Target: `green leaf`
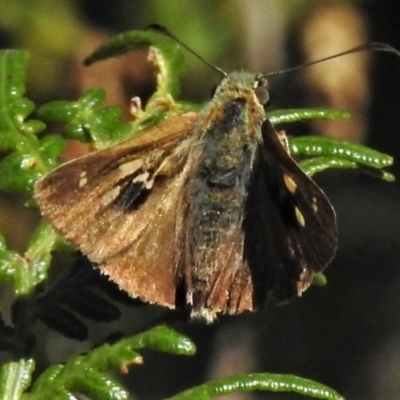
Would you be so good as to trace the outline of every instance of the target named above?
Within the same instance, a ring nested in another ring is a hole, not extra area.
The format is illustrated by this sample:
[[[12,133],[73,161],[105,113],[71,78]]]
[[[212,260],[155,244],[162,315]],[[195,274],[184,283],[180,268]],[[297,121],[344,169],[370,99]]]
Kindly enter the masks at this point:
[[[208,400],[225,395],[238,392],[258,391],[281,392],[292,392],[319,399],[340,400],[344,399],[341,395],[324,385],[310,380],[290,375],[286,375],[262,373],[253,373],[255,374],[237,375],[216,380],[190,389],[172,397],[168,400],[187,400],[191,399],[202,400]]]
[[[279,110],[271,111],[267,112],[267,118],[274,124],[295,122],[310,119],[347,119],[350,117],[350,113],[346,111],[339,110],[326,108],[314,108],[312,109],[291,109]]]
[[[14,108],[20,109],[23,106],[19,103],[16,107],[16,102],[21,102],[20,98],[24,93],[25,89],[26,65],[29,56],[27,52],[14,50],[0,51],[0,133],[1,137],[0,144],[0,150],[4,151],[9,149],[13,149],[17,146],[18,138],[15,134],[15,125],[18,120],[25,118],[26,111],[21,114],[19,112],[11,113],[9,109]]]
[[[58,136],[48,136],[36,142],[35,147],[37,147],[36,151],[25,152],[25,149],[11,153],[0,162],[0,189],[7,191],[14,192],[32,191],[34,183],[39,179],[44,176],[47,171],[57,166],[57,157],[64,148],[64,141]],[[38,158],[42,160],[42,168],[38,168]],[[41,153],[39,157],[37,153]]]
[[[54,101],[40,106],[37,110],[37,114],[42,118],[48,121],[57,122],[69,122],[76,116],[77,112],[78,105],[76,101]],[[96,93],[104,102],[104,93],[101,89],[97,89]]]
[[[78,392],[84,394],[84,395],[97,400],[124,400],[129,398],[129,393],[121,387],[119,383],[115,380],[109,377],[103,375],[93,370],[88,370],[84,375],[80,374],[75,377],[75,388],[71,387],[71,392]]]
[[[20,359],[22,360],[8,362],[3,365],[0,370],[0,400],[18,400],[21,398],[21,394],[29,387],[31,380],[31,376],[35,367],[35,363],[33,359]]]
[[[30,100],[22,97],[25,91],[26,68],[28,59],[28,53],[24,51],[12,50],[2,50],[0,53],[0,119],[1,151],[13,150],[25,142],[27,136],[37,133],[45,127],[40,121],[34,121],[24,122],[25,118],[34,110],[35,106]]]
[[[55,245],[56,245],[57,237],[53,229],[47,221],[42,221],[36,229],[29,243],[27,251],[25,253],[25,259],[29,261],[31,279],[32,285],[36,285],[41,282],[46,278],[48,269],[51,261],[51,253]]]
[[[325,286],[327,283],[327,279],[325,275],[321,272],[319,272],[314,275],[312,280],[312,284],[318,286]]]
[[[51,252],[56,241],[57,237],[53,230],[47,222],[42,221],[32,237],[27,251],[24,256],[19,255],[18,253],[7,249],[4,238],[0,235],[0,285],[12,280],[13,286],[14,296],[18,297],[30,293],[35,286],[43,281],[47,275],[47,270],[50,264],[51,258]]]
[[[40,156],[43,162],[46,166],[46,171],[40,170],[41,174],[40,178],[46,173],[50,170],[54,169],[59,163],[59,156],[65,148],[65,142],[60,135],[50,135],[46,136],[39,140],[39,150]]]
[[[33,188],[34,183],[44,174],[35,169],[36,158],[28,154],[22,154],[18,152],[15,152],[3,158],[3,159],[0,163],[0,189],[11,192],[21,192],[34,189]]]
[[[183,56],[181,47],[166,36],[152,31],[130,31],[115,36],[104,43],[90,55],[85,60],[85,64],[89,65],[95,62],[124,54],[130,51],[146,48],[150,48],[149,53],[149,59],[154,64],[157,69],[157,91],[153,97],[163,97],[167,95],[175,97],[178,93],[179,87],[178,75],[183,70]]]
[[[93,143],[96,148],[104,148],[121,141],[126,138],[131,131],[131,124],[126,122],[121,122],[122,110],[118,107],[114,106],[108,107],[101,107],[105,97],[104,89],[94,88],[84,94],[81,98],[73,102],[61,101],[51,102],[38,108],[37,114],[41,117],[49,121],[66,122],[67,124],[63,131],[63,136],[67,138],[76,139],[85,142]]]
[[[376,169],[360,165],[355,162],[345,159],[340,159],[333,157],[319,157],[306,160],[304,160],[299,163],[301,167],[310,177],[317,173],[321,172],[328,169],[357,169],[361,171],[377,177],[383,180],[390,182],[395,180],[395,177],[390,173],[384,170]]]
[[[195,346],[190,339],[174,330],[165,326],[159,326],[149,331],[147,331],[134,337],[137,348],[150,348],[165,352],[182,355],[191,355],[195,354],[196,350]]]
[[[4,237],[0,235],[0,284],[4,284],[9,281],[13,281],[14,295],[19,296],[25,294],[29,288],[27,274],[27,263],[23,259],[17,252],[13,251],[7,249]]]
[[[73,393],[83,393],[97,399],[108,400],[128,399],[128,393],[113,380],[105,375],[100,374],[101,371],[113,371],[126,373],[131,365],[142,363],[142,358],[136,350],[144,348],[155,349],[175,354],[192,355],[195,351],[195,346],[188,338],[177,332],[165,326],[161,326],[111,345],[105,344],[85,355],[72,358],[64,365],[52,366],[41,375],[32,386],[30,393],[25,393],[22,399],[26,400],[61,399],[70,399]]]
[[[32,190],[34,182],[54,167],[56,158],[63,148],[61,138],[56,138],[39,140],[37,134],[45,128],[45,124],[39,120],[26,119],[36,106],[31,101],[23,97],[25,89],[24,83],[28,53],[21,51],[7,50],[0,52],[0,151],[10,153],[0,161],[0,189],[16,192]]]
[[[151,31],[131,31],[116,36],[108,40],[90,55],[85,61],[87,66],[95,62],[126,53],[133,50],[145,48],[149,48],[148,57],[149,61],[156,67],[156,90],[148,101],[144,110],[141,108],[139,99],[139,108],[132,110],[133,121],[131,123],[130,128],[126,126],[117,130],[109,141],[103,140],[104,146],[115,143],[120,139],[125,139],[148,130],[168,118],[181,112],[196,109],[198,108],[193,105],[181,102],[177,102],[174,98],[178,93],[179,89],[179,74],[182,70],[183,66],[183,53],[181,47],[169,38],[159,33]]]
[[[292,155],[319,157],[321,156],[328,157],[333,157],[344,160],[348,160],[363,166],[374,168],[384,168],[393,164],[393,158],[390,156],[356,143],[336,139],[328,137],[318,136],[310,136],[306,137],[290,138],[290,150]]]

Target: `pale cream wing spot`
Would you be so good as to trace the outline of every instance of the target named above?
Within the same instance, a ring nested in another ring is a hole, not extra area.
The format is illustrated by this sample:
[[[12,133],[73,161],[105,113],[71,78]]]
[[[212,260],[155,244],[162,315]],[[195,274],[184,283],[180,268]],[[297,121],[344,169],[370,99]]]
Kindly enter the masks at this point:
[[[81,188],[86,185],[88,181],[87,179],[87,175],[86,171],[82,171],[79,176],[79,184],[78,182],[79,188]]]
[[[305,227],[306,223],[305,219],[302,213],[298,207],[295,207],[295,214],[297,222],[298,222],[301,227]]]
[[[317,199],[316,197],[312,197],[312,204],[311,206],[314,213],[317,213],[318,211]]]
[[[143,183],[144,188],[148,190],[150,190],[153,186],[154,184],[155,174],[151,174],[147,171],[144,172],[136,176],[132,181],[134,183],[139,183],[139,182]]]
[[[106,206],[110,204],[117,198],[120,193],[120,188],[121,187],[117,186],[108,191],[103,195],[101,196],[100,201],[103,206]]]
[[[123,163],[118,167],[121,172],[121,177],[123,178],[127,176],[132,175],[136,172],[140,170],[143,164],[143,158],[139,158]]]
[[[289,191],[289,192],[293,194],[295,193],[297,189],[297,185],[296,183],[288,174],[284,173],[283,176],[284,182],[286,187]]]

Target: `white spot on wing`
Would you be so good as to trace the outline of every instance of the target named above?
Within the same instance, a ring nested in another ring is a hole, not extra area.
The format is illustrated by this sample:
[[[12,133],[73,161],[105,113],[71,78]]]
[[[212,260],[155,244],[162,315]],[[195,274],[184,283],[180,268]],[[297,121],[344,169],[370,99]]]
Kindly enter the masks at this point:
[[[122,173],[122,178],[133,174],[142,167],[143,163],[144,162],[140,159],[137,159],[124,163],[119,166],[119,169]]]
[[[145,171],[134,178],[132,182],[135,183],[139,182],[143,183],[144,189],[145,187],[148,191],[149,190],[153,187],[154,181],[154,177],[151,177],[150,173],[147,171]]]
[[[101,197],[100,201],[103,206],[110,204],[119,194],[120,192],[120,187],[118,186],[115,187],[108,191]]]
[[[87,183],[88,182],[87,175],[86,171],[82,171],[79,176],[79,184],[78,182],[79,188],[80,188],[84,187]]]
[[[305,226],[305,220],[303,215],[300,210],[296,207],[295,208],[295,212],[296,218],[299,224],[303,227]]]
[[[289,175],[285,174],[283,176],[285,185],[290,192],[290,193],[294,194],[297,188],[297,184],[296,183]]]
[[[314,213],[317,213],[318,212],[318,208],[317,201],[316,197],[313,197],[312,200],[312,209]]]

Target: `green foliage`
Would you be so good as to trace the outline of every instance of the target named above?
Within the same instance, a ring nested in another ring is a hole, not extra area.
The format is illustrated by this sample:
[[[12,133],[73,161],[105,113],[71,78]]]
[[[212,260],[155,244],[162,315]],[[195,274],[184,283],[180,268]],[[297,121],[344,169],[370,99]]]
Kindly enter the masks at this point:
[[[170,398],[169,400],[187,400],[191,399],[204,400],[209,400],[215,398],[215,396],[220,396],[241,391],[252,391],[291,392],[313,397],[318,399],[343,400],[343,397],[331,389],[323,385],[310,380],[289,375],[258,373],[253,374],[237,375],[219,379],[197,387],[188,390]]]
[[[117,107],[100,107],[105,99],[105,94],[103,89],[99,88],[94,88],[85,93],[81,98],[74,102],[62,101],[57,101],[46,104],[42,106],[38,109],[38,115],[47,121],[56,122],[62,122],[66,124],[63,130],[62,134],[64,138],[75,139],[85,142],[95,143],[97,148],[107,147],[116,142],[123,140],[129,132],[130,124],[121,122],[122,110]]]
[[[145,348],[182,355],[192,355],[196,348],[186,337],[166,327],[161,326],[116,343],[103,345],[84,355],[73,357],[62,364],[54,365],[46,370],[31,384],[35,363],[31,356],[35,343],[32,331],[37,319],[65,336],[83,340],[87,335],[85,324],[77,315],[97,320],[108,321],[118,317],[118,310],[104,298],[87,287],[81,272],[73,273],[54,286],[39,290],[45,282],[52,259],[51,253],[64,244],[47,222],[42,221],[32,237],[26,252],[22,255],[7,248],[4,238],[0,236],[0,285],[11,284],[14,299],[11,326],[0,319],[0,351],[7,351],[12,354],[12,361],[4,363],[0,370],[0,399],[74,399],[77,392],[94,399],[126,399],[129,395],[117,382],[106,375],[105,371],[127,372],[129,366],[141,363],[143,358],[137,351]],[[157,71],[157,89],[143,110],[138,102],[133,112],[134,120],[129,122],[121,121],[121,111],[116,107],[103,107],[104,93],[102,89],[91,89],[76,101],[58,101],[43,105],[36,110],[37,119],[32,119],[31,114],[35,109],[33,102],[24,97],[25,71],[29,54],[22,51],[0,51],[0,150],[4,156],[0,162],[0,188],[5,191],[22,192],[31,196],[34,183],[58,165],[60,154],[64,148],[66,139],[72,138],[91,143],[96,148],[103,148],[140,133],[163,120],[188,109],[196,110],[198,106],[178,102],[175,98],[178,92],[178,76],[182,66],[182,56],[179,46],[155,32],[132,31],[115,37],[99,48],[86,60],[87,64],[139,48],[149,47],[150,59]],[[373,173],[385,180],[392,180],[393,176],[382,169],[392,164],[393,158],[362,146],[324,137],[303,137],[289,140],[292,154],[303,159],[301,166],[311,175],[329,168],[350,168]],[[261,390],[272,391],[291,391],[321,399],[342,399],[336,392],[318,383],[289,375],[251,374],[225,378],[196,387],[177,395],[173,399],[208,399],[237,391]],[[322,109],[314,110],[284,110],[267,114],[273,123],[290,122],[310,118],[347,118],[348,114],[341,111]],[[49,121],[63,122],[64,126],[60,135],[40,136]],[[318,279],[319,284],[325,283],[322,274]]]
[[[71,358],[66,364],[52,366],[41,375],[34,383],[29,393],[25,394],[20,398],[24,400],[42,400],[46,399],[61,400],[75,398],[74,393],[81,393],[91,398],[109,400],[118,400],[127,399],[129,394],[113,379],[100,372],[107,371],[113,371],[127,373],[130,366],[141,364],[143,360],[141,356],[136,350],[148,348],[179,355],[191,355],[195,353],[195,346],[189,339],[173,330],[164,326],[160,326],[130,338],[122,340],[112,345],[106,344],[97,348],[86,355]]]

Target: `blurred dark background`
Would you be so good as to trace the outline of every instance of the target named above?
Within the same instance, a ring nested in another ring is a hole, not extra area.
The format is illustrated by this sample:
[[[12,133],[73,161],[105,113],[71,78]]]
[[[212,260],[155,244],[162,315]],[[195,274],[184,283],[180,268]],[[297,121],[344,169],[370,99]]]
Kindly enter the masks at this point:
[[[145,365],[134,368],[124,382],[132,388],[132,398],[146,400],[163,398],[208,379],[235,373],[260,371],[293,374],[317,380],[334,388],[350,400],[400,399],[400,183],[388,183],[351,171],[329,171],[317,179],[328,194],[337,211],[340,234],[339,249],[335,260],[326,272],[329,284],[323,288],[312,288],[302,298],[280,307],[271,306],[267,311],[236,317],[226,317],[211,326],[179,324],[177,328],[191,337],[199,347],[196,357],[185,358],[152,353],[145,353]],[[38,103],[59,99],[73,99],[89,87],[102,85],[108,91],[107,103],[127,106],[132,95],[148,96],[152,88],[152,74],[143,51],[83,70],[78,62],[110,35],[127,30],[144,28],[151,23],[163,24],[203,57],[225,70],[240,69],[269,72],[333,54],[367,41],[387,42],[400,50],[400,3],[396,0],[363,1],[275,0],[221,1],[203,0],[85,0],[0,0],[0,43],[3,48],[28,48],[32,53],[27,95]],[[364,53],[345,57],[297,72],[271,79],[271,108],[327,106],[350,110],[354,118],[349,121],[291,125],[287,134],[318,133],[360,142],[400,159],[400,58],[388,53]],[[38,216],[15,205],[16,196],[5,193],[0,198],[0,228],[6,235],[10,247],[23,251]],[[205,102],[220,76],[201,62],[187,53],[187,67],[182,76],[182,99]],[[90,343],[76,344],[42,328],[39,351],[43,366],[88,348]],[[130,334],[164,312],[154,307],[125,307],[118,329]],[[282,394],[248,393],[228,397],[232,399],[295,399],[301,396]],[[93,342],[106,336],[100,325],[93,327]],[[399,177],[399,163],[395,162],[392,171]],[[75,156],[80,150],[72,147],[69,156]]]

